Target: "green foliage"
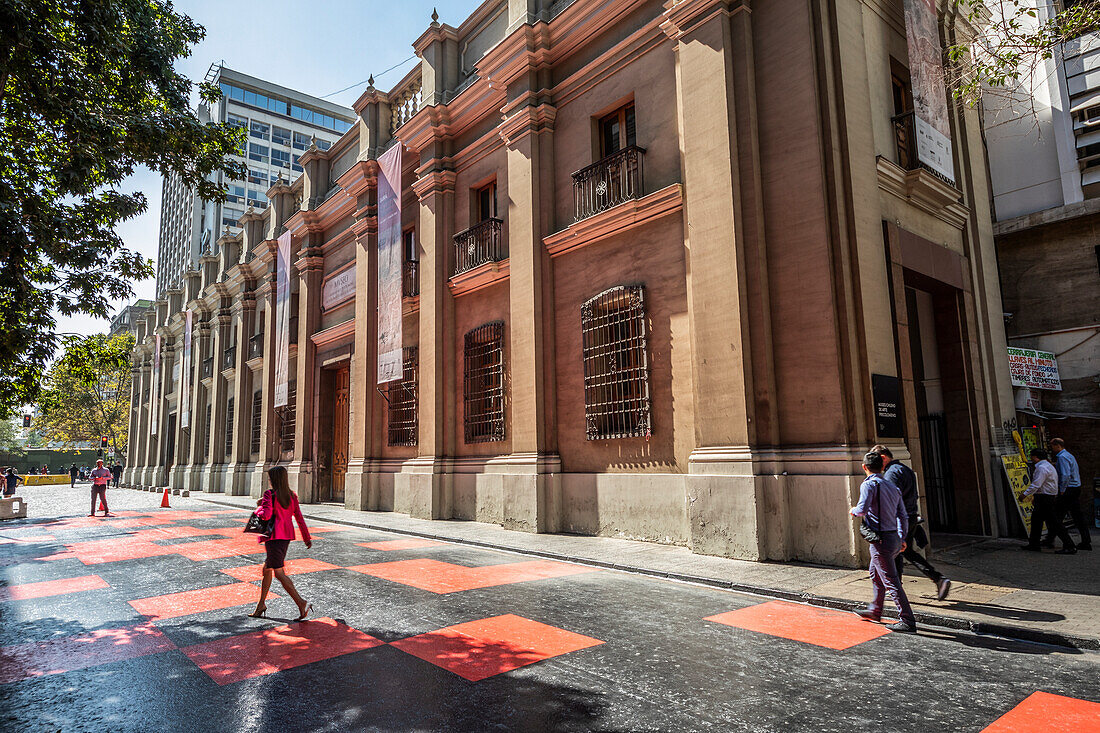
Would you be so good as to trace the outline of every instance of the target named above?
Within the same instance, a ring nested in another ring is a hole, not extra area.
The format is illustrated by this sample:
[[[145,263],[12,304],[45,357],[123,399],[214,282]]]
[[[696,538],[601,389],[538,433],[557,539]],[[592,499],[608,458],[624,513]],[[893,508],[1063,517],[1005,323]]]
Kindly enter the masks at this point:
[[[39,410],[32,427],[49,443],[59,443],[66,447],[88,441],[98,442],[101,436],[108,436],[115,453],[125,455],[128,439],[128,424],[131,400],[131,354],[134,344],[133,334],[126,332],[112,338],[104,335],[68,339],[64,353],[52,365],[44,377],[38,402]]]
[[[23,445],[19,434],[18,429],[13,421],[9,419],[2,419],[0,422],[0,451],[9,454],[19,455],[24,452]]]
[[[1063,5],[1068,6],[1048,17],[1041,18],[1035,7],[1037,0],[960,0],[960,13],[976,31],[975,35],[948,47],[945,54],[948,85],[955,98],[971,106],[976,106],[986,92],[1021,87],[1024,98],[1030,98],[1034,81],[1044,75],[1043,67],[1061,45],[1100,29],[1100,0],[1068,0]]]
[[[140,165],[177,177],[206,199],[221,199],[225,192],[206,177],[217,170],[238,178],[242,167],[227,162],[227,154],[236,151],[245,133],[225,124],[202,123],[190,105],[191,82],[172,67],[206,31],[164,0],[0,0],[0,417],[33,400],[43,371],[58,345],[54,313],[109,317],[109,303],[132,296],[131,281],[152,275],[152,262],[125,247],[114,227],[147,210],[145,195],[119,191],[118,186]],[[216,101],[220,92],[212,85],[202,85],[198,93],[204,101]]]

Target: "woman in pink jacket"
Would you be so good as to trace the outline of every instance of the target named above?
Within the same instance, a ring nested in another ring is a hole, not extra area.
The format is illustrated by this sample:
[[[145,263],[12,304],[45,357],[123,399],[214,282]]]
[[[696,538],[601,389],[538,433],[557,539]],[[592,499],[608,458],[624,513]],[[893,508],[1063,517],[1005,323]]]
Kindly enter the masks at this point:
[[[260,597],[255,612],[249,615],[256,618],[264,617],[266,610],[266,599],[274,575],[298,606],[299,612],[298,621],[306,620],[313,606],[301,597],[292,581],[283,570],[286,554],[291,540],[295,539],[293,521],[297,522],[307,549],[313,544],[302,514],[297,497],[289,488],[288,475],[285,467],[275,466],[268,471],[270,488],[264,493],[254,513],[264,520],[274,518],[274,528],[270,537],[261,536],[259,541],[264,543],[266,553]]]

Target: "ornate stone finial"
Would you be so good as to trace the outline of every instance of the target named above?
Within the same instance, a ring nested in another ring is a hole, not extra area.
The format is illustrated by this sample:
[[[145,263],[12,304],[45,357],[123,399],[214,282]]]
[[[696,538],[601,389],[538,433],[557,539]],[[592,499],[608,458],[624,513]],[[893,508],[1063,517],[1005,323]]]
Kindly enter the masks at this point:
[[[311,136],[310,148],[308,149],[312,150],[316,150],[318,148],[316,135],[315,134]]]
[[[247,211],[246,210],[246,215],[252,215],[253,213],[253,206],[249,204]]]
[[[223,230],[223,236],[228,236],[230,232],[229,231],[229,225],[225,223]]]
[[[439,16],[436,8],[433,7],[433,12],[431,16],[433,25],[438,25]]]
[[[371,74],[368,79],[368,87],[371,89],[375,88],[374,87],[374,79],[373,74]]]

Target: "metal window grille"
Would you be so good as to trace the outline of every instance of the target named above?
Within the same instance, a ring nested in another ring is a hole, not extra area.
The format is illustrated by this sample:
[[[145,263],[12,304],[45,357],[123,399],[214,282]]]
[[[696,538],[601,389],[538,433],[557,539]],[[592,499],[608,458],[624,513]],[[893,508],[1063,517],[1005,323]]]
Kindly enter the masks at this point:
[[[403,378],[399,381],[391,382],[388,387],[388,446],[416,446],[418,442],[418,346],[403,348]]]
[[[251,419],[251,439],[250,452],[257,455],[260,451],[261,441],[262,394],[262,391],[256,391],[253,396]]]
[[[295,445],[296,411],[296,381],[291,381],[288,386],[288,401],[286,406],[278,409],[280,430],[280,452],[293,452]]]
[[[498,321],[481,326],[467,333],[464,342],[464,426],[466,443],[504,441],[505,433],[504,404],[504,389],[503,322]]]
[[[651,432],[651,418],[648,373],[647,340],[643,285],[618,286],[599,294],[582,304],[581,317],[586,429],[586,439],[593,440],[649,436]]]
[[[208,404],[206,407],[204,430],[202,437],[203,445],[203,461],[209,460],[210,451],[212,419],[212,405]]]
[[[235,407],[235,400],[231,396],[227,401],[226,409],[225,440],[225,460],[229,461],[232,456],[233,450]]]

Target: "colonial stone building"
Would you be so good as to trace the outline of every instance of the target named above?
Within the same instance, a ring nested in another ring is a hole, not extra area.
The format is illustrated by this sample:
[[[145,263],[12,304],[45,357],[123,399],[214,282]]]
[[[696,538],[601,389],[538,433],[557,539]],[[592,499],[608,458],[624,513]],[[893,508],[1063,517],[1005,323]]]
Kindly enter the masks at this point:
[[[141,327],[135,357],[133,432],[137,458],[125,477],[133,484],[259,495],[268,466],[284,463],[303,502],[339,502],[351,509],[492,522],[515,530],[615,536],[688,546],[697,552],[753,559],[796,559],[854,565],[864,546],[848,513],[862,479],[860,457],[879,439],[922,472],[933,527],[980,534],[1002,533],[1012,501],[993,467],[1012,405],[980,124],[971,112],[950,112],[953,177],[939,176],[918,163],[908,85],[905,16],[900,2],[872,0],[733,2],[726,0],[488,0],[456,28],[434,19],[413,45],[422,63],[389,91],[369,87],[354,105],[361,121],[327,151],[311,149],[301,157],[304,175],[267,191],[272,206],[246,215]],[[400,380],[377,384],[380,157],[401,145],[403,372]],[[278,237],[291,235],[288,406],[276,407]],[[962,33],[967,23],[945,6],[938,21],[943,34]],[[188,310],[192,326],[191,363],[180,365]],[[178,420],[186,387],[190,429]]]

